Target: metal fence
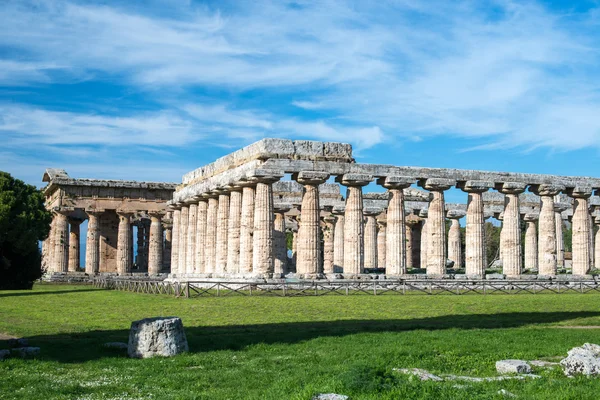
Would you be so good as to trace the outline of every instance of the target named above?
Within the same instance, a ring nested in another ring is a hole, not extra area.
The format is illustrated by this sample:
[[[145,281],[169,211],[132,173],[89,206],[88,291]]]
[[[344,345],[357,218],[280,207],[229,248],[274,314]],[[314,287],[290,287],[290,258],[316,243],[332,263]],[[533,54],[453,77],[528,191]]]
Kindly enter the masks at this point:
[[[151,294],[162,294],[188,298],[195,297],[258,296],[276,296],[283,297],[337,295],[412,295],[416,294],[427,295],[461,295],[476,294],[487,295],[498,294],[579,293],[600,292],[600,283],[592,280],[581,281],[471,280],[467,281],[455,280],[372,280],[350,281],[288,281],[259,283],[255,282],[233,281],[224,282],[206,281],[174,282],[139,280],[127,280],[96,278],[93,282],[94,287],[100,288]]]

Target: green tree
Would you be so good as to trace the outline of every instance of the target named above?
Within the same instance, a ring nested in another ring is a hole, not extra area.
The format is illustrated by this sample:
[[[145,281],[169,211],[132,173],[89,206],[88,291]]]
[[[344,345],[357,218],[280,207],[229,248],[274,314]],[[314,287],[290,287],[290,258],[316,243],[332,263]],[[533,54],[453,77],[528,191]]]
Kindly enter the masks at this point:
[[[9,173],[0,171],[0,289],[23,289],[30,288],[35,280],[42,276],[41,255],[39,249],[39,241],[43,240],[48,236],[51,220],[51,214],[44,208],[44,197],[41,191],[34,186],[25,184],[22,180],[14,179]]]

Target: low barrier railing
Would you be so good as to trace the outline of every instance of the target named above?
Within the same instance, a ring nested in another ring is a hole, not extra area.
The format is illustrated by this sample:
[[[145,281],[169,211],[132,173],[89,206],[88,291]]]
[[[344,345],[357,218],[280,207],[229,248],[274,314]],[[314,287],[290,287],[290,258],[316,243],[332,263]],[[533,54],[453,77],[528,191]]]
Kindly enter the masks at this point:
[[[283,297],[337,295],[384,295],[389,294],[410,295],[414,294],[433,295],[455,295],[478,294],[487,295],[496,294],[579,293],[600,292],[600,283],[595,281],[573,281],[475,280],[464,281],[456,280],[395,280],[327,281],[291,281],[269,282],[222,281],[218,282],[208,280],[183,282],[128,280],[97,278],[92,281],[93,287],[140,293],[169,295],[188,298],[194,297],[254,296],[276,296]]]

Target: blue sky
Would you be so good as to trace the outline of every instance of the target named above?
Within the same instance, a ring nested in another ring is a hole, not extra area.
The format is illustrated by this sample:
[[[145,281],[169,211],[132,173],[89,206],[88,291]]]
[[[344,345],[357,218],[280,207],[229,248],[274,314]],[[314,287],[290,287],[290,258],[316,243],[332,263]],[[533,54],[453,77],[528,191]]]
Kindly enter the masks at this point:
[[[295,1],[151,1],[147,2],[5,1],[0,6],[0,169],[37,186],[46,167],[65,168],[72,177],[180,181],[182,174],[263,137],[341,141],[353,144],[358,162],[594,176],[600,176],[598,159],[600,143],[600,5],[597,1],[564,2],[334,1],[313,2]]]

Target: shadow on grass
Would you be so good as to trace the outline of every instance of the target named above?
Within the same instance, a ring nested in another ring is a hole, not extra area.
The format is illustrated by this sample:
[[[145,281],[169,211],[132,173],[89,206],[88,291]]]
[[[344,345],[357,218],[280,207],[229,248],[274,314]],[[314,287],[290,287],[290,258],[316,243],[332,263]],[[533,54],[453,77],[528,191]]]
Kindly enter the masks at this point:
[[[365,332],[400,332],[420,329],[431,330],[458,329],[488,329],[511,328],[534,324],[554,323],[567,320],[600,316],[600,312],[517,312],[513,313],[456,315],[400,320],[350,320],[307,322],[203,327],[185,327],[191,352],[208,352],[218,350],[239,350],[255,344],[273,344],[277,343],[292,344],[321,337],[338,337]],[[74,334],[29,337],[30,345],[42,347],[42,359],[63,362],[81,362],[124,354],[102,348],[104,343],[115,341],[128,342],[128,330],[93,331]],[[0,348],[6,347],[6,341],[0,341]]]
[[[33,296],[52,294],[63,294],[85,292],[105,290],[109,289],[88,288],[90,289],[84,289],[62,290],[45,291],[29,290],[22,290],[8,291],[4,293],[0,293],[0,298],[5,297]]]

